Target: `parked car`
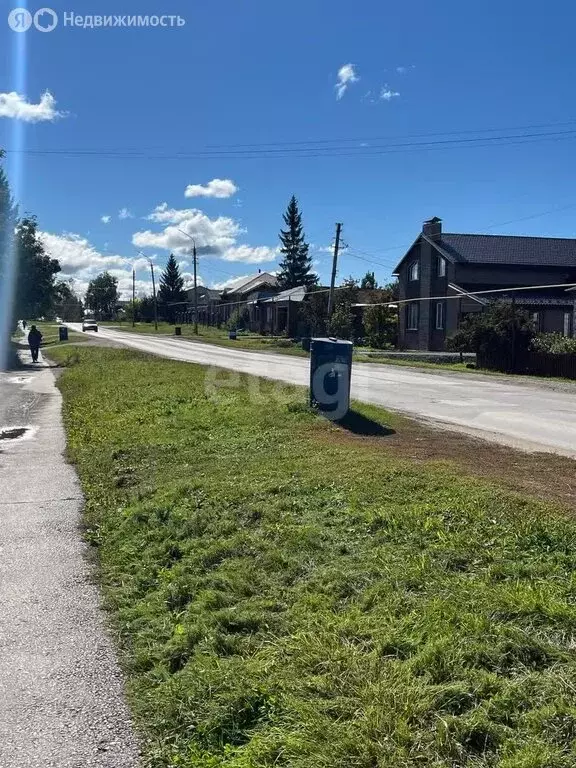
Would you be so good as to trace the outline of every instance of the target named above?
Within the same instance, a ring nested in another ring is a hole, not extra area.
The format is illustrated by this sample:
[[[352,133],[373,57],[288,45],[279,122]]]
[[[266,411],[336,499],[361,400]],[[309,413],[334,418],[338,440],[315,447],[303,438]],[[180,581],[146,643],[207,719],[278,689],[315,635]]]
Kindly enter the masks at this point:
[[[91,331],[98,332],[98,325],[96,321],[92,319],[85,319],[82,324],[82,332]]]

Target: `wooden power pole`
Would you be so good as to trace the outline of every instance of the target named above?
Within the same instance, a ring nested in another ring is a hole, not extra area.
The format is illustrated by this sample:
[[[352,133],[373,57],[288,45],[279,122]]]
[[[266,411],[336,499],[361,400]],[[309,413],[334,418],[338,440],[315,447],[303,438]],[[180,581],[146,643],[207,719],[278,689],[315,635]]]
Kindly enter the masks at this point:
[[[193,259],[194,281],[194,334],[198,336],[198,305],[197,282],[197,253],[195,241],[193,243]]]
[[[158,320],[157,303],[157,299],[155,283],[154,266],[152,261],[150,261],[151,274],[152,278],[153,291],[154,303],[154,309],[155,329],[157,332],[158,328]]]
[[[342,227],[342,223],[336,223],[336,234],[334,248],[332,271],[328,303],[328,324],[329,326],[333,310],[334,298],[334,292],[337,267],[337,263],[340,245],[340,240]]]
[[[135,327],[135,270],[133,267],[132,276],[132,327]]]

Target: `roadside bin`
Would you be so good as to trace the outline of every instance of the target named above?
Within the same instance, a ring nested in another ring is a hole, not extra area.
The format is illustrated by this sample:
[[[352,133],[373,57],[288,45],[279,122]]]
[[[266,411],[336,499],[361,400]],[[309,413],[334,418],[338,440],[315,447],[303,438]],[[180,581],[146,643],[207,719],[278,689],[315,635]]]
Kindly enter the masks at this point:
[[[229,340],[237,340],[237,332],[236,330],[233,330],[229,331]]]
[[[182,331],[181,327],[177,326],[175,328],[175,336],[180,336],[182,335]]]
[[[68,328],[65,326],[60,326],[59,329],[59,341],[62,342],[68,341]]]
[[[353,346],[353,342],[331,338],[315,338],[311,340],[310,350],[311,354],[310,363],[310,404],[320,410],[329,418],[336,420],[343,418],[349,410]]]
[[[302,338],[301,343],[301,347],[304,351],[309,352],[310,352],[311,344],[311,339],[307,337],[306,338]]]

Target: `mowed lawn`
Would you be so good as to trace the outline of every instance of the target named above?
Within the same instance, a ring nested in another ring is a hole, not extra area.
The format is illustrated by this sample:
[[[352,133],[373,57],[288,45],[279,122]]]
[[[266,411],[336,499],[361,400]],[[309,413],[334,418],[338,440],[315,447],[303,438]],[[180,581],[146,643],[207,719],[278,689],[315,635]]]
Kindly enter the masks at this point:
[[[572,768],[576,763],[576,527],[567,511],[463,474],[449,461],[440,466],[398,458],[387,446],[388,432],[403,430],[403,420],[366,405],[354,423],[380,435],[368,439],[335,426],[306,409],[305,391],[239,377],[236,385],[213,390],[203,368],[116,349],[86,346],[52,351],[51,356],[69,365],[60,378],[71,459],[76,463],[87,499],[85,518],[87,538],[98,551],[104,592],[122,645],[132,707],[144,740],[146,766],[205,768],[457,768]]]

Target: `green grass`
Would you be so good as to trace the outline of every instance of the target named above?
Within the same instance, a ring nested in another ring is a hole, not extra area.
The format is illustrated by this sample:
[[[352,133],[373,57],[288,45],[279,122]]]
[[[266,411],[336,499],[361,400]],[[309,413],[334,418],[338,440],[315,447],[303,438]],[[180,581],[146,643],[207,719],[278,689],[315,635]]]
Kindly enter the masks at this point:
[[[28,324],[26,331],[26,337],[30,329],[30,327],[33,323],[43,335],[42,348],[65,343],[59,341],[59,326],[57,323],[49,322],[42,322],[36,321]],[[81,343],[87,340],[86,335],[72,330],[68,329],[69,343]]]
[[[553,507],[461,475],[450,463],[441,467],[397,459],[386,447],[386,437],[364,440],[346,433],[307,410],[303,390],[261,382],[258,398],[253,380],[243,377],[241,386],[220,388],[216,397],[205,391],[204,369],[122,350],[86,347],[53,351],[54,358],[71,363],[60,378],[70,457],[76,463],[86,497],[85,521],[88,540],[98,549],[104,593],[122,643],[132,707],[145,740],[146,766],[202,768],[572,768],[576,763],[576,673],[574,643],[576,628],[576,531],[572,520]],[[357,406],[364,416],[399,431],[404,420],[369,406]]]

